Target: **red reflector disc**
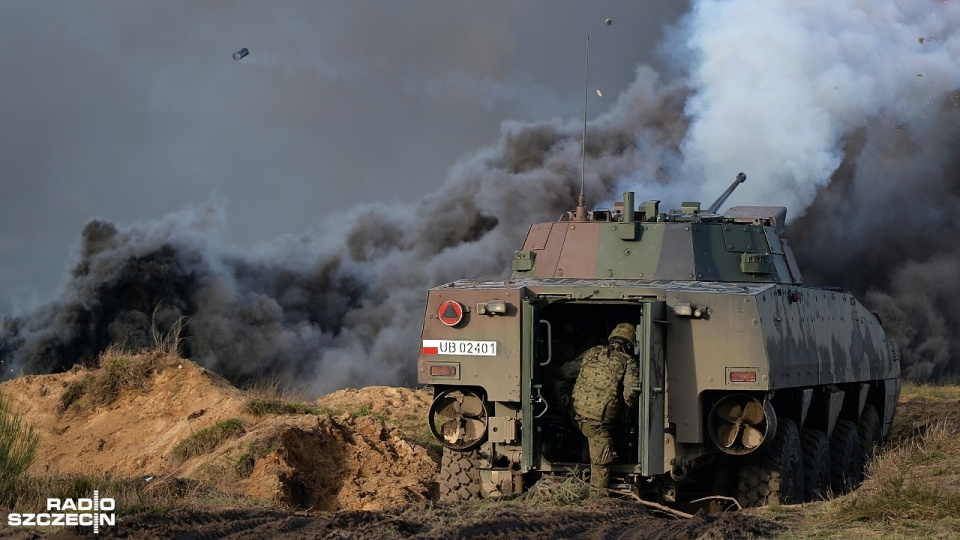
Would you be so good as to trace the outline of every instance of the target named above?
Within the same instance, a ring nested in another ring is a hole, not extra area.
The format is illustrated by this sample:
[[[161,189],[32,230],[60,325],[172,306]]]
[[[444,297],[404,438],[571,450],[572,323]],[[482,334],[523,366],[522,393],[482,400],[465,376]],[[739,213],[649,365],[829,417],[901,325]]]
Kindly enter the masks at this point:
[[[440,304],[438,311],[438,317],[442,323],[448,326],[454,326],[461,322],[463,315],[463,306],[456,301],[448,300]]]

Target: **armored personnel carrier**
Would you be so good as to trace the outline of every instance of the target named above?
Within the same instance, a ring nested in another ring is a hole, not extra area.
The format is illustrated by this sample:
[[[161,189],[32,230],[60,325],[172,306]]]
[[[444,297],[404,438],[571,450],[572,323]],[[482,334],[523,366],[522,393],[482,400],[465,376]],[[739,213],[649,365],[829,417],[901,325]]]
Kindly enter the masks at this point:
[[[785,207],[733,207],[719,214],[718,209],[745,178],[741,173],[727,191],[708,208],[687,201],[677,210],[662,212],[657,199],[635,204],[633,192],[626,192],[612,210],[587,211],[583,203],[556,222],[532,224],[521,249],[513,256],[511,278],[504,281],[457,281],[429,290],[418,362],[419,383],[433,386],[435,394],[427,422],[444,449],[439,475],[442,501],[519,495],[544,475],[587,474],[590,462],[586,443],[564,405],[564,386],[572,384],[563,367],[580,352],[604,340],[619,322],[634,323],[640,376],[635,407],[616,428],[611,489],[628,490],[649,501],[683,502],[709,495],[735,496],[743,506],[798,502],[853,489],[862,478],[863,463],[889,433],[900,389],[899,351],[886,336],[877,316],[841,289],[805,286],[788,242],[784,237]]]

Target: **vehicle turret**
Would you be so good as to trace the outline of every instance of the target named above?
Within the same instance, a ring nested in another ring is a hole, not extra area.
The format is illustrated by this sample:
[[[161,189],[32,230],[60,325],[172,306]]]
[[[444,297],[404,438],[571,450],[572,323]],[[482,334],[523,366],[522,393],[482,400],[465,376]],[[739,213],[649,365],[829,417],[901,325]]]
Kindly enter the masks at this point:
[[[690,280],[720,282],[763,282],[801,285],[803,281],[788,241],[782,237],[786,215],[785,207],[750,206],[734,207],[719,215],[716,210],[745,178],[742,172],[732,186],[707,210],[702,210],[700,202],[683,202],[680,209],[661,214],[659,200],[648,200],[634,208],[634,192],[626,192],[612,210],[594,210],[578,220],[573,212],[565,214],[559,221],[532,225],[521,249],[514,254],[512,278],[638,279],[649,280]]]

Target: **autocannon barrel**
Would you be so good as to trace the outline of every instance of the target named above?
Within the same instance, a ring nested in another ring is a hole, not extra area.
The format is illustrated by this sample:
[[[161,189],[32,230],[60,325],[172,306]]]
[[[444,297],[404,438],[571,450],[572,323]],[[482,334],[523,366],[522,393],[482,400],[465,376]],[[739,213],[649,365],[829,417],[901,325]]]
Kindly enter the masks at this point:
[[[735,180],[707,210],[710,212],[716,213],[737,187],[746,180],[746,175],[742,172],[737,175]]]

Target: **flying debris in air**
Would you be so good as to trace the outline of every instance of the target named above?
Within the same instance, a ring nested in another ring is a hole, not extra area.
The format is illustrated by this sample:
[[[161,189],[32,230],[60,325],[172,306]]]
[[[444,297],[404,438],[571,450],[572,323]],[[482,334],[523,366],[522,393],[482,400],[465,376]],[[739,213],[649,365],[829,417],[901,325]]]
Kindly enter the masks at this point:
[[[247,48],[243,48],[232,54],[235,61],[239,61],[245,57],[249,54],[249,50]]]
[[[608,18],[605,20],[605,24],[609,26],[613,24],[613,22],[612,18]]]
[[[598,97],[602,97],[603,95],[600,89],[598,89],[597,88],[596,93]]]

